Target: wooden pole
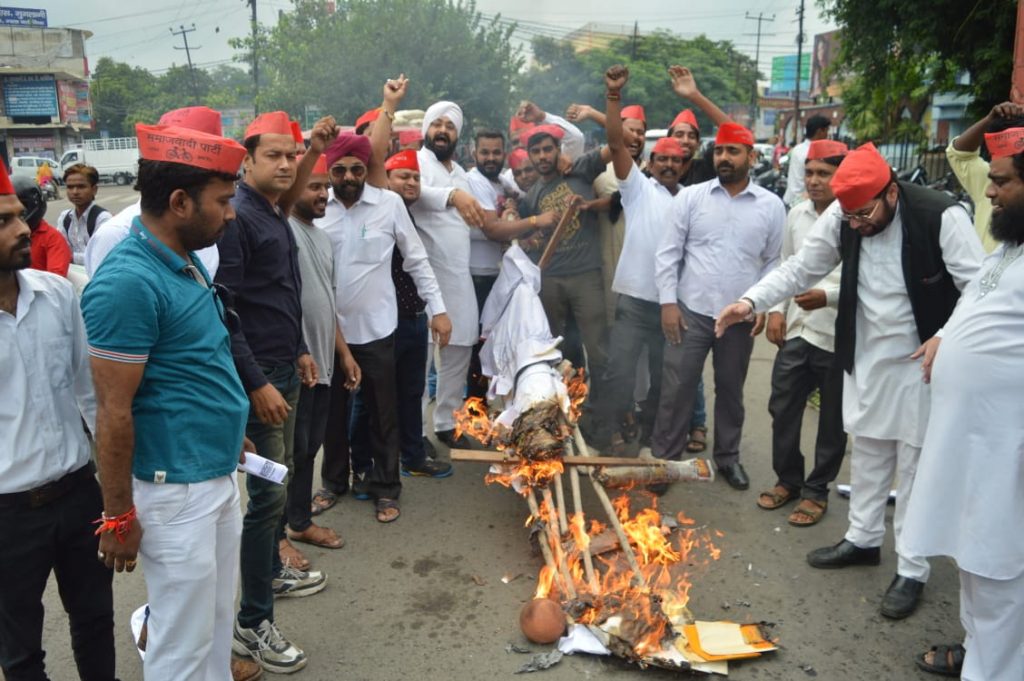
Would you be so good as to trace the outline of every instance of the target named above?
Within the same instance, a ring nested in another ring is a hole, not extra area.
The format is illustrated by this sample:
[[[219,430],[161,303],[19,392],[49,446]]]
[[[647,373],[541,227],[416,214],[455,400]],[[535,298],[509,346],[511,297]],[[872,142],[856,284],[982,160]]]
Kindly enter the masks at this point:
[[[541,550],[545,563],[557,579],[564,580],[564,577],[557,564],[552,553],[549,543],[542,537],[539,542]],[[541,516],[534,489],[530,488],[526,498],[531,514],[536,522],[545,522]]]
[[[599,585],[594,568],[592,555],[588,547],[586,548],[580,547],[583,558],[585,572],[591,592],[596,594],[599,590]],[[575,514],[583,516],[583,512],[578,468],[574,467],[569,469],[571,491]]]
[[[566,504],[562,476],[560,473],[555,475],[554,479],[555,491],[555,495],[557,506],[559,525],[560,530],[562,535],[566,535],[569,531],[566,508]]]
[[[662,467],[666,465],[665,460],[629,457],[600,457],[573,455],[561,456],[562,463],[568,467],[582,466],[586,467],[597,466],[631,466]],[[510,455],[506,452],[494,450],[472,450],[455,448],[450,450],[450,457],[452,461],[498,464],[517,464],[521,461],[518,457]]]
[[[542,489],[543,497],[548,510],[548,517],[545,523],[554,558],[559,571],[562,576],[565,587],[564,592],[569,599],[575,599],[577,595],[574,586],[573,580],[568,568],[567,562],[554,516],[557,513],[549,486]]]
[[[567,226],[577,214],[579,209],[579,199],[578,195],[566,208],[551,235],[543,253],[538,263],[539,270],[543,271],[549,263],[562,239]]]

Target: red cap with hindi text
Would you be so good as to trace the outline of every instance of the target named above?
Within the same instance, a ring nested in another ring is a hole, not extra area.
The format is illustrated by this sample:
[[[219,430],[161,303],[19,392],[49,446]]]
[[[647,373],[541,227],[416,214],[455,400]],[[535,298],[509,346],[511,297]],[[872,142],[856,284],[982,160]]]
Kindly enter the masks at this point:
[[[655,154],[674,157],[686,157],[682,147],[676,139],[672,137],[663,137],[657,141],[652,150],[652,154]]]
[[[646,119],[644,109],[641,105],[630,105],[621,109],[620,115],[621,119],[635,119],[645,123],[646,125]]]
[[[564,132],[562,128],[556,125],[550,124],[547,124],[534,127],[527,132],[527,146],[534,139],[542,135],[547,135],[553,137],[555,140],[560,142],[564,136]]]
[[[809,147],[806,159],[807,161],[824,159],[845,156],[849,151],[848,146],[844,143],[838,141],[825,139],[812,141]]]
[[[859,209],[880,193],[891,183],[892,171],[888,163],[872,143],[868,142],[848,154],[831,179],[830,185],[843,210],[849,212]]]
[[[152,126],[139,123],[136,127],[140,158],[155,161],[177,163],[207,170],[232,174],[237,173],[246,153],[245,147],[230,139],[183,127],[169,126]]]
[[[992,159],[1015,155],[1024,151],[1024,128],[1016,127],[1018,128],[1011,128],[995,133],[985,133],[984,137],[986,146]]]
[[[670,130],[680,124],[687,124],[693,127],[695,131],[699,133],[699,127],[695,116],[692,110],[688,109],[685,109],[678,114],[672,122],[669,127]]]
[[[720,124],[715,141],[715,145],[739,144],[753,147],[754,143],[754,137],[751,131],[743,126],[733,122],[730,121]]]
[[[257,135],[270,134],[278,134],[293,137],[293,132],[291,122],[287,113],[282,111],[266,112],[258,116],[247,128],[244,134],[244,139],[248,139]]]
[[[529,162],[529,157],[527,151],[520,147],[518,147],[509,153],[507,159],[509,167],[513,170],[516,170]]]
[[[364,113],[355,121],[355,129],[358,130],[362,127],[377,120],[381,112],[381,108],[375,108]]]
[[[223,136],[221,113],[206,106],[194,106],[176,109],[163,113],[156,125],[182,127],[200,131],[212,135]]]
[[[418,172],[419,168],[417,152],[411,149],[400,151],[388,158],[385,163],[385,170],[390,171],[400,169],[406,169]]]

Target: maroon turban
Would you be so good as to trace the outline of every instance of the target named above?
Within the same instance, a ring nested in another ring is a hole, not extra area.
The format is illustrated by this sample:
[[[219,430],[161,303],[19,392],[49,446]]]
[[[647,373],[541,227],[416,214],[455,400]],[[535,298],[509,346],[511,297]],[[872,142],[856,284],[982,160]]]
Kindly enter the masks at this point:
[[[371,154],[371,145],[368,137],[351,133],[342,133],[329,145],[325,152],[328,167],[333,166],[339,159],[350,156],[356,157],[367,165]]]

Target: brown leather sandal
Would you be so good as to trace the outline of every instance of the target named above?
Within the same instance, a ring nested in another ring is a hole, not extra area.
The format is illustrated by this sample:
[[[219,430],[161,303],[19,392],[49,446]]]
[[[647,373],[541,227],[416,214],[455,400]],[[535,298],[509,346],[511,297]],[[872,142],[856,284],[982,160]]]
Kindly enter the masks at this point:
[[[777,485],[771,490],[760,493],[757,501],[757,505],[764,510],[775,510],[789,503],[797,498],[797,493],[791,491],[781,485]]]
[[[799,527],[804,527],[816,524],[822,519],[827,510],[828,502],[809,499],[802,499],[790,515],[788,519],[789,524]]]

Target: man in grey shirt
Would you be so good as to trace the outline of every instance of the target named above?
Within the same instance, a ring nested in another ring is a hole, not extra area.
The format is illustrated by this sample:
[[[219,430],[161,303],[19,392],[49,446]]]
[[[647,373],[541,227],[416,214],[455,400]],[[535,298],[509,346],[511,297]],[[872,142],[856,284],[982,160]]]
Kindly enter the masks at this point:
[[[313,220],[324,216],[327,203],[329,183],[325,158],[321,156],[311,174],[304,192],[293,206],[289,220],[296,241],[300,273],[303,284],[301,296],[303,336],[317,367],[316,376],[302,385],[297,406],[294,447],[294,472],[288,484],[287,500],[282,526],[287,522],[287,539],[331,549],[341,548],[344,542],[332,529],[313,524],[311,517],[312,487],[315,456],[323,442],[329,415],[331,381],[335,368],[344,372],[346,389],[355,390],[361,379],[360,369],[353,357],[338,326],[335,302],[335,266],[331,240],[324,231],[313,225]],[[342,366],[335,367],[336,354]],[[303,570],[304,558],[297,567]],[[302,559],[301,554],[294,553],[295,558]]]

